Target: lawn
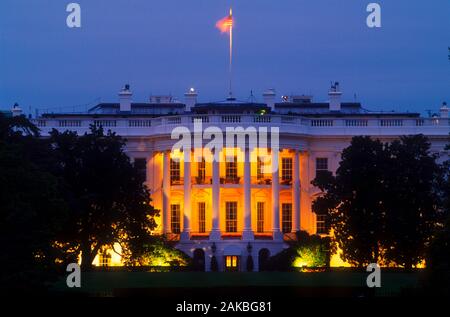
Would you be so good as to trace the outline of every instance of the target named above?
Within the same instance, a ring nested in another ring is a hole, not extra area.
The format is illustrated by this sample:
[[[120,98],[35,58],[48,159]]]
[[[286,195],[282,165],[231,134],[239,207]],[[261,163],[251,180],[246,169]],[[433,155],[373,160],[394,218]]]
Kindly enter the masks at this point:
[[[156,292],[160,289],[170,289],[175,291],[179,289],[199,290],[204,289],[241,289],[245,288],[270,289],[302,289],[306,290],[335,289],[366,289],[366,278],[368,273],[348,271],[308,273],[294,272],[257,272],[251,273],[241,272],[225,273],[181,272],[157,273],[151,272],[98,271],[82,273],[81,280],[81,289],[71,289],[70,292],[80,292],[90,295],[111,295],[120,290],[147,290],[151,292]],[[381,279],[382,287],[376,290],[377,295],[396,295],[403,289],[417,287],[422,273],[418,272],[409,273],[397,272],[382,272]],[[65,284],[65,278],[56,284],[54,289],[59,292],[68,290]]]

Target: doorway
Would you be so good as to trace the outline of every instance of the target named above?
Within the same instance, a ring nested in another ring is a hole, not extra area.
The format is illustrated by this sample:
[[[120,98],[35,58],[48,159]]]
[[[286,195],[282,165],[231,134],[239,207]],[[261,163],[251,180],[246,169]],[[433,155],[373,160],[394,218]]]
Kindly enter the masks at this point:
[[[239,271],[240,257],[235,255],[227,255],[229,256],[225,256],[225,271],[230,272],[237,272]]]

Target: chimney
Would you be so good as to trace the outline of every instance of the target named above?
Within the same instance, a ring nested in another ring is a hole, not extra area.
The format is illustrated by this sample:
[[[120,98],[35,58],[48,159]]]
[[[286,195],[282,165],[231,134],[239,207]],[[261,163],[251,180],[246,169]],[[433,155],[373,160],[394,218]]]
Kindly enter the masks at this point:
[[[128,84],[126,84],[123,89],[119,92],[120,110],[120,112],[131,112],[131,105],[132,93]]]
[[[191,112],[193,107],[196,105],[197,101],[197,97],[198,95],[195,89],[193,88],[191,88],[184,94],[185,98],[185,106],[186,104],[185,111],[187,112]]]
[[[448,107],[446,102],[443,102],[443,103],[440,109],[440,117],[443,118],[449,118],[449,107]]]
[[[335,82],[334,85],[332,83],[329,93],[329,110],[332,111],[340,111],[341,109],[341,98],[342,92],[340,91],[339,82]]]
[[[15,103],[12,108],[11,110],[13,118],[14,117],[22,115],[22,110],[17,103]]]
[[[275,90],[271,88],[264,92],[263,95],[264,102],[273,112],[275,109],[275,102],[276,94]]]

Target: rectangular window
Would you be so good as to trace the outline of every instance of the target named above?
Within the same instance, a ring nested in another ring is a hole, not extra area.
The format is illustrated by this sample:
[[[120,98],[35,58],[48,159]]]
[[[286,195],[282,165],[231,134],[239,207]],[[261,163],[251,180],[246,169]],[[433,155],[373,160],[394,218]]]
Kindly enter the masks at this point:
[[[99,255],[99,266],[106,267],[111,265],[111,255],[109,254],[105,251],[106,252],[101,252]]]
[[[235,155],[232,159],[232,161],[230,161],[230,158],[227,158],[226,163],[226,179],[233,180],[237,178],[237,158]]]
[[[233,233],[237,232],[237,202],[226,202],[226,232],[229,233]]]
[[[205,202],[199,202],[198,205],[198,222],[199,232],[201,233],[205,233],[206,231],[206,207]]]
[[[226,256],[225,259],[225,264],[227,271],[236,271],[238,267],[238,256]]]
[[[198,165],[198,181],[202,183],[204,183],[206,178],[206,163],[204,158],[203,157],[201,161],[197,163]]]
[[[264,202],[257,202],[257,232],[260,233],[264,232],[264,212],[265,206]]]
[[[137,169],[139,175],[142,182],[145,182],[147,179],[147,162],[145,158],[135,158],[134,161],[134,165],[135,169]]]
[[[292,174],[293,176],[292,169],[293,165],[292,162],[292,158],[282,158],[282,181],[289,182],[292,180]]]
[[[170,176],[171,184],[174,185],[179,184],[181,175],[180,174],[180,161],[178,160],[171,159],[170,162]]]
[[[176,233],[176,234],[180,233],[180,205],[178,204],[172,204],[171,207],[171,229],[172,233]]]
[[[325,234],[327,233],[326,222],[326,215],[317,215],[316,218],[316,233],[319,234]]]
[[[282,206],[282,232],[284,233],[288,233],[292,231],[292,204],[290,203],[283,203]]]
[[[316,158],[316,177],[320,172],[324,171],[328,171],[328,158]]]
[[[264,162],[259,156],[257,159],[257,180],[262,180],[264,177]]]

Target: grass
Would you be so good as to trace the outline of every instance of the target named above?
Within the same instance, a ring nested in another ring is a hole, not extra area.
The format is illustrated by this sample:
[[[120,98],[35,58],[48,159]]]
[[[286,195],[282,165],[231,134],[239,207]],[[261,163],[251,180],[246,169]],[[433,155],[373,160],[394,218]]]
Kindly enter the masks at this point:
[[[177,289],[240,288],[247,287],[278,288],[319,289],[323,288],[332,289],[366,288],[366,280],[368,273],[349,271],[307,273],[295,272],[256,272],[252,273],[242,272],[225,273],[183,272],[153,273],[148,272],[104,271],[82,273],[81,279],[82,289],[71,289],[70,292],[80,292],[91,295],[112,294],[115,290],[134,289],[147,289],[154,292],[160,289]],[[397,295],[402,289],[418,287],[421,272],[406,273],[402,272],[382,272],[381,279],[382,287],[376,290],[376,295]],[[67,291],[64,278],[55,285],[55,291]]]

